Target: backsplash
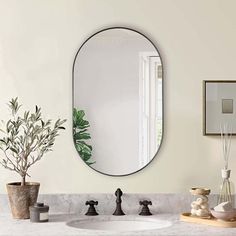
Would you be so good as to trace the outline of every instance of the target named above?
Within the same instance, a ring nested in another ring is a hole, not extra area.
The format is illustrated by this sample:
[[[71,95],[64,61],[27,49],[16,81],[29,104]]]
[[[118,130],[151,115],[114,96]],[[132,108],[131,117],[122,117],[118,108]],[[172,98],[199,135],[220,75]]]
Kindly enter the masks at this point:
[[[88,206],[84,205],[87,200],[94,200],[98,201],[98,206],[96,206],[97,212],[101,215],[112,215],[115,209],[115,201],[116,199],[114,194],[42,194],[44,195],[39,195],[38,202],[43,202],[50,207],[49,213],[84,214],[86,213]],[[194,198],[194,197],[189,194],[131,194],[127,193],[122,196],[122,208],[126,215],[132,214],[137,215],[141,210],[141,206],[139,205],[139,201],[144,199],[153,201],[150,207],[150,211],[154,214],[167,213],[173,213],[177,214],[183,212],[190,212],[190,205]],[[9,213],[10,211],[7,195],[1,193],[0,198],[0,212],[5,213]],[[211,194],[209,198],[210,207],[215,206],[216,204],[217,195]]]

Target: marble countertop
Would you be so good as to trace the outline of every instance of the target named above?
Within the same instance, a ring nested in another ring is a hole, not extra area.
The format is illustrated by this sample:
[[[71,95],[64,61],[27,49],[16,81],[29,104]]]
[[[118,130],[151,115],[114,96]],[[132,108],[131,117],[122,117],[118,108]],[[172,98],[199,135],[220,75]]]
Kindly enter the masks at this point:
[[[108,235],[115,236],[148,236],[146,235],[170,236],[174,235],[181,236],[197,236],[195,235],[204,236],[208,236],[212,235],[217,236],[236,236],[236,228],[221,228],[210,226],[194,224],[179,221],[179,215],[175,214],[159,214],[151,216],[146,216],[150,219],[156,219],[169,220],[174,224],[172,226],[165,228],[153,230],[139,231],[121,232],[117,233],[115,232],[88,230],[73,228],[65,224],[69,221],[77,219],[78,220],[89,219],[93,220],[97,218],[101,219],[109,216],[102,216],[103,215],[95,216],[87,216],[71,214],[53,214],[49,215],[50,222],[44,223],[32,223],[28,220],[13,220],[10,214],[0,214],[0,236],[50,236],[83,236],[94,236],[92,235],[101,236],[101,235],[108,236]],[[131,216],[110,216],[108,217],[112,219],[119,219],[116,217],[123,217],[124,220],[127,217],[133,217]],[[138,216],[134,216],[137,218]]]

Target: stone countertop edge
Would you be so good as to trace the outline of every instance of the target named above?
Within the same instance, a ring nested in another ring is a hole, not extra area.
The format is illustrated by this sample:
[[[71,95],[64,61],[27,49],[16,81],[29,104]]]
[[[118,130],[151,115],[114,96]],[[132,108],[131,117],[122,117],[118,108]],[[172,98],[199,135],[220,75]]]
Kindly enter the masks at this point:
[[[116,236],[155,236],[175,236],[211,236],[209,235],[217,236],[236,236],[236,228],[223,228],[204,225],[181,222],[179,219],[179,214],[160,214],[149,216],[147,216],[147,219],[153,219],[170,220],[173,224],[172,226],[160,229],[152,230],[140,231],[118,232],[100,231],[80,229],[71,227],[66,224],[68,222],[72,220],[83,220],[85,219],[96,220],[97,216],[100,219],[110,219],[114,220],[119,218],[126,219],[129,217],[129,219],[140,217],[136,215],[120,216],[105,215],[93,216],[88,216],[72,214],[49,214],[49,222],[45,223],[32,223],[28,220],[18,220],[12,219],[11,215],[6,213],[0,213],[0,236],[96,236],[109,236],[107,235]]]

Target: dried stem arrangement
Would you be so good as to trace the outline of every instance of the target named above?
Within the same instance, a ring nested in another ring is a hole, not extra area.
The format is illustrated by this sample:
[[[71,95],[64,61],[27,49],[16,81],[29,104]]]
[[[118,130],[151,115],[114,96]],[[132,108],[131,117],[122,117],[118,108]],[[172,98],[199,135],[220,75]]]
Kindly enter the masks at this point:
[[[221,128],[221,138],[223,151],[224,165],[224,169],[228,169],[228,165],[230,149],[231,145],[232,131],[232,126],[228,125],[229,124],[223,124],[225,125],[221,125],[220,130]]]

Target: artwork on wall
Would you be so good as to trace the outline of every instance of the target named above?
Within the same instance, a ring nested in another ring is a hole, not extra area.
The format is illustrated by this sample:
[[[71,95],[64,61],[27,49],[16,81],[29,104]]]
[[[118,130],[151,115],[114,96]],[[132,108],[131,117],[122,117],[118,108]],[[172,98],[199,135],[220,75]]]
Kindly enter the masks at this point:
[[[236,108],[236,81],[232,80],[204,80],[203,83],[203,105],[204,109],[203,112],[204,116],[203,117],[203,135],[220,135],[222,125],[229,125],[232,127],[232,131],[233,135],[236,135],[236,112],[235,114]]]

